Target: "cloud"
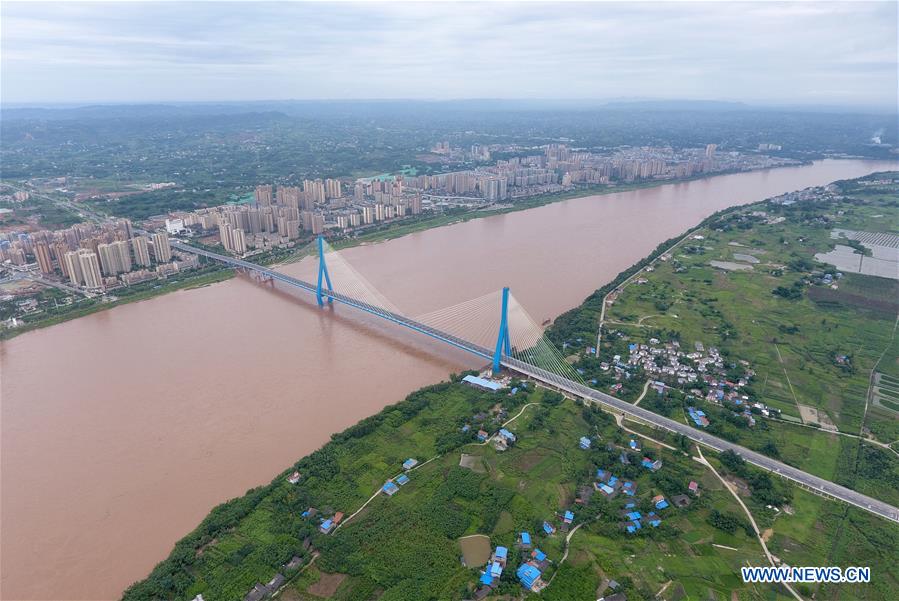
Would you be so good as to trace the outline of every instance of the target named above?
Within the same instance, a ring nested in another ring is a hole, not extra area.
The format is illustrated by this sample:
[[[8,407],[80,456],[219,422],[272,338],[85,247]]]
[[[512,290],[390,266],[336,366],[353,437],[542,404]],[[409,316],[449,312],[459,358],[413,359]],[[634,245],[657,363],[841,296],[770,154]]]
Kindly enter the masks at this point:
[[[372,3],[272,2],[38,3],[2,2],[2,85],[4,102],[210,100],[310,98],[598,98],[621,97],[708,98],[733,100],[896,105],[897,21],[896,2],[713,3]]]

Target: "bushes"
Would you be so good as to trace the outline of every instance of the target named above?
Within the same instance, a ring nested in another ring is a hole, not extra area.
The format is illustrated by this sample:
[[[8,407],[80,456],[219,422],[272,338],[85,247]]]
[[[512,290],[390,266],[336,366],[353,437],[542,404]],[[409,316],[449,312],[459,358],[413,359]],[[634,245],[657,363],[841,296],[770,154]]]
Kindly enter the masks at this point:
[[[745,519],[729,513],[722,513],[715,509],[713,509],[708,516],[707,521],[712,526],[729,534],[734,534],[738,528],[742,528],[748,536],[754,536],[755,533],[750,523]]]

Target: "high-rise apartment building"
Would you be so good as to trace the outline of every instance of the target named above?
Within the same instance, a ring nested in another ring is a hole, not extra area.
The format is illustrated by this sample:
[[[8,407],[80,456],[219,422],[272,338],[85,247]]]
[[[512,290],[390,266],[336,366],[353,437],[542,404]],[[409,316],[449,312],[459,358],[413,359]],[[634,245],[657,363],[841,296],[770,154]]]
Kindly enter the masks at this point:
[[[132,264],[129,245],[126,241],[117,241],[107,244],[99,244],[98,246],[100,265],[104,274],[110,276],[115,276],[121,273],[131,272]]]
[[[284,206],[298,208],[302,205],[301,200],[302,193],[298,187],[293,187],[279,186],[277,194],[278,194],[278,204]]]
[[[255,192],[255,201],[258,207],[270,206],[272,204],[273,196],[273,187],[270,185],[261,185],[256,187]]]
[[[172,257],[172,252],[167,233],[163,232],[152,234],[153,252],[156,263],[162,263],[171,261]]]
[[[242,230],[238,229],[232,230],[233,240],[233,251],[239,254],[243,254],[247,252],[247,245],[246,234]]]
[[[34,249],[36,258],[41,271],[44,274],[52,274],[54,271],[52,259],[49,245],[44,242],[40,242],[35,245]]]
[[[132,271],[132,262],[129,243],[123,240],[121,241],[117,241],[111,244],[118,257],[118,261],[121,272],[126,273]]]
[[[103,289],[103,282],[99,259],[97,254],[87,249],[82,249],[77,252],[78,262],[83,280],[84,286],[90,289]]]
[[[308,202],[314,203],[319,202],[324,202],[325,198],[325,188],[323,182],[320,180],[304,180],[303,185],[303,190]],[[306,207],[310,209],[312,207]]]
[[[342,197],[341,185],[340,181],[336,179],[326,179],[324,183],[325,185],[325,196],[327,199],[338,198]]]
[[[316,235],[323,233],[324,229],[324,219],[323,215],[319,213],[314,213],[312,219],[312,227],[311,229],[313,234]]]
[[[120,267],[118,253],[113,249],[111,244],[98,244],[98,251],[101,268],[104,275],[111,276],[115,276],[122,272]]]
[[[137,236],[131,240],[135,261],[137,265],[145,267],[150,265],[150,259],[148,238],[144,236]]]
[[[79,251],[69,251],[63,257],[63,261],[65,265],[64,271],[65,271],[71,283],[76,286],[82,285],[84,281],[79,259]]]

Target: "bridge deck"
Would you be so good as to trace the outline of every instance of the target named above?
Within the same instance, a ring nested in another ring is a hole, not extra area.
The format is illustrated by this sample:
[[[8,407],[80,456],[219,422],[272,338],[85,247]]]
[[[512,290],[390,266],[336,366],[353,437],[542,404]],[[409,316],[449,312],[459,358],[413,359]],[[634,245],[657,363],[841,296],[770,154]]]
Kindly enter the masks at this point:
[[[795,482],[816,492],[850,504],[895,522],[899,522],[899,509],[891,505],[798,469],[736,444],[714,436],[553,373],[510,357],[503,357],[501,363],[505,367],[528,376],[565,392],[615,410],[628,416],[674,433],[681,434],[695,442],[719,452],[730,450],[742,456],[747,462]],[[344,304],[403,326],[475,355],[486,360],[492,360],[493,351],[411,319],[336,292],[322,291],[322,295]],[[193,253],[228,264],[260,273],[273,279],[315,294],[318,287],[310,283],[249,262],[204,250],[183,243],[172,241],[172,247],[182,251]]]

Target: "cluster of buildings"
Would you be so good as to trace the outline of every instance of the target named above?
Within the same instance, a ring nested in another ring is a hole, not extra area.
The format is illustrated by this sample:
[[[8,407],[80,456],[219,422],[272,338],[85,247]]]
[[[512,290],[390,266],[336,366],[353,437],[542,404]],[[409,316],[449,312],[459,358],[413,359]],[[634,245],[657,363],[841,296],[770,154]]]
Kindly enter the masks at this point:
[[[724,362],[717,348],[709,348],[707,352],[701,342],[697,342],[694,352],[685,353],[677,340],[662,344],[657,338],[650,338],[648,344],[631,343],[628,347],[629,353],[626,365],[641,367],[646,373],[655,377],[682,385],[696,381],[705,375],[724,373]],[[613,359],[614,368],[620,369],[620,355]],[[747,383],[743,380],[741,386]]]
[[[736,152],[719,153],[716,144],[708,144],[705,148],[675,149],[668,147],[624,147],[603,153],[574,149],[564,144],[553,143],[542,147],[542,154],[529,155],[498,161],[494,165],[477,167],[470,170],[405,180],[410,187],[445,195],[476,195],[491,201],[516,198],[568,188],[577,184],[601,184],[682,178],[727,171],[746,171],[797,163],[793,160]],[[460,148],[451,148],[447,142],[441,142],[432,151],[456,161],[489,161],[491,151],[522,153],[529,150],[515,145],[473,146],[467,151]]]
[[[518,538],[516,547],[521,555],[519,566],[516,572],[516,576],[523,588],[529,591],[538,593],[544,589],[548,583],[542,579],[543,572],[549,567],[550,563],[545,553],[538,548],[532,548],[531,535],[527,532],[520,532]],[[485,598],[498,586],[509,559],[509,549],[504,546],[497,546],[491,556],[478,581],[478,588],[474,594],[474,598],[478,600]]]
[[[628,502],[621,511],[621,515],[625,520],[619,524],[623,529],[630,534],[634,534],[642,528],[642,522],[648,523],[654,528],[660,526],[662,521],[658,514],[653,511],[648,512],[645,516],[641,512],[636,509],[636,504],[632,502]],[[669,507],[667,501],[660,495],[652,499],[658,510]],[[655,501],[661,497],[661,499],[656,505]]]
[[[634,496],[637,490],[637,486],[635,482],[627,480],[621,480],[610,471],[602,469],[597,469],[596,474],[596,479],[593,484],[595,490],[610,498],[615,497],[618,493],[622,493],[627,496]]]
[[[361,180],[352,188],[352,192],[337,179],[317,180],[306,180],[302,187],[262,185],[256,187],[252,204],[228,204],[187,212],[171,213],[165,221],[166,230],[172,234],[195,236],[216,236],[225,250],[242,256],[275,248],[289,248],[300,238],[318,235],[328,230],[350,230],[420,214],[422,210],[422,195],[407,193],[400,178]]]
[[[702,149],[626,148],[607,154],[576,151],[563,144],[549,144],[539,154],[519,156],[466,170],[417,175],[413,172],[357,179],[353,182],[330,179],[305,180],[301,186],[261,185],[256,187],[252,204],[231,204],[170,215],[165,225],[170,234],[216,235],[226,250],[242,256],[252,252],[292,246],[292,242],[306,235],[318,235],[328,231],[348,232],[418,215],[425,211],[440,211],[455,207],[474,207],[571,189],[578,185],[689,177],[697,174],[728,170],[746,170],[767,167],[789,160],[736,153],[717,153],[714,143]],[[489,162],[492,150],[523,151],[520,147],[472,145],[470,149],[453,148],[445,141],[434,146],[433,152],[448,161]]]
[[[405,473],[400,473],[400,474],[387,480],[381,488],[382,493],[389,497],[392,496],[399,491],[399,487],[406,485],[410,480],[409,476]],[[408,472],[418,465],[418,461],[414,458],[409,458],[403,462],[402,467],[404,472]]]
[[[195,268],[198,264],[197,257],[190,255],[174,257],[166,231],[144,234],[134,232],[130,221],[124,219],[99,224],[79,223],[68,228],[54,231],[45,230],[27,233],[0,233],[0,262],[11,270],[38,274],[50,280],[66,281],[73,286],[94,292],[99,292],[156,278],[162,278],[185,269]]]
[[[695,407],[689,406],[688,409],[688,413],[690,417],[693,421],[697,427],[707,427],[710,423],[705,413],[701,410],[696,409]]]

